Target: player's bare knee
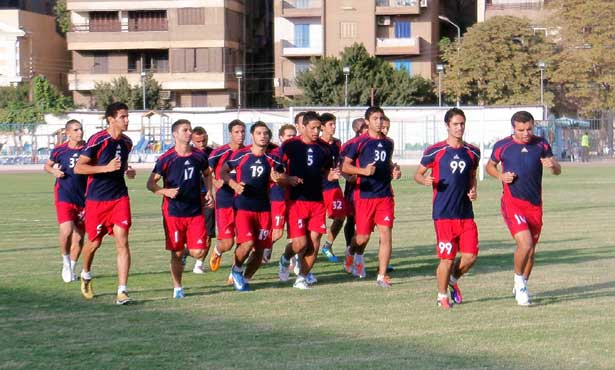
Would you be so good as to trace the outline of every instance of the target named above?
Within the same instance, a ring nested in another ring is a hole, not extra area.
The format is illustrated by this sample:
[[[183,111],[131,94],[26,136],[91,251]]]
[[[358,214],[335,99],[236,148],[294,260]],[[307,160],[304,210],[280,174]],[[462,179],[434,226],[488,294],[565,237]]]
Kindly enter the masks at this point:
[[[355,240],[356,243],[358,247],[364,247],[369,242],[370,236],[368,235],[356,235]]]
[[[191,256],[196,259],[203,259],[205,255],[205,249],[190,249],[189,251]]]

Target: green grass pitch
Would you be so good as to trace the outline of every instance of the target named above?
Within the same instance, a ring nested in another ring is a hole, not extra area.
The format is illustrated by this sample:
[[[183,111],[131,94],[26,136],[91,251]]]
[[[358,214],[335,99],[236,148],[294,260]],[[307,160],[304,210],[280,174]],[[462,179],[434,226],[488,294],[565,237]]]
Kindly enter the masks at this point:
[[[475,205],[481,248],[476,266],[460,283],[466,301],[449,312],[437,309],[434,271],[436,266],[430,190],[411,181],[414,168],[405,168],[404,178],[395,183],[397,216],[394,232],[392,288],[384,291],[375,285],[377,234],[373,235],[366,255],[368,278],[360,281],[347,275],[340,264],[330,264],[321,257],[315,268],[319,281],[311,291],[299,291],[277,280],[277,263],[271,263],[257,272],[252,292],[240,293],[225,285],[231,257],[225,254],[220,271],[199,276],[187,271],[184,280],[187,296],[185,300],[173,300],[160,216],[160,199],[145,190],[146,170],[139,173],[137,179],[129,182],[133,219],[130,241],[133,257],[129,286],[134,305],[114,306],[116,279],[113,239],[107,237],[93,264],[95,300],[83,301],[77,283],[65,284],[61,280],[51,176],[42,173],[2,174],[0,226],[0,369],[107,369],[126,368],[167,369],[446,369],[614,369],[615,361],[615,166],[593,164],[585,166],[564,166],[562,176],[544,175],[545,224],[529,288],[536,304],[531,308],[518,307],[511,294],[513,243],[499,213],[500,184],[490,179],[479,183],[479,198]],[[333,249],[342,255],[344,240],[341,234]],[[279,256],[282,242],[274,246],[274,262]]]

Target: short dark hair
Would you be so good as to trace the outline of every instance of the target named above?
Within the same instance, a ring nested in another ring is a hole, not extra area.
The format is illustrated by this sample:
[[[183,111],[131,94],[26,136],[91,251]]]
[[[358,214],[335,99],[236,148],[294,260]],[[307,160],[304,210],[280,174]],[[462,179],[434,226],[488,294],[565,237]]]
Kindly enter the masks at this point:
[[[300,112],[296,114],[294,118],[294,124],[296,125],[298,124],[300,119],[303,118],[306,113],[307,112]]]
[[[241,126],[245,128],[246,126],[244,122],[238,119],[236,119],[232,121],[228,124],[228,131],[231,132],[234,127],[237,126]]]
[[[336,116],[330,113],[322,113],[324,114],[320,115],[320,120],[322,124],[326,124],[324,123],[331,121],[336,121]]]
[[[445,113],[444,120],[447,126],[449,125],[450,121],[453,117],[457,115],[462,116],[466,121],[466,117],[463,111],[463,110],[460,109],[455,107],[450,109]]]
[[[383,117],[383,121],[389,122],[390,123],[391,122],[389,118],[385,115]]]
[[[369,120],[369,117],[373,114],[378,112],[384,115],[384,113],[383,109],[378,106],[370,106],[365,112],[365,116],[364,116],[366,120]]]
[[[317,112],[313,111],[309,111],[305,113],[303,117],[303,124],[306,126],[309,122],[314,121],[319,121],[320,123],[320,116]]]
[[[125,103],[121,102],[115,102],[108,105],[105,112],[105,118],[106,118],[110,117],[115,118],[119,110],[127,110],[129,109],[127,105]]]
[[[178,130],[179,126],[184,125],[184,124],[191,125],[191,123],[189,120],[185,119],[179,119],[173,123],[171,127],[172,131],[172,132],[176,132]]]
[[[519,111],[515,113],[514,113],[512,117],[511,118],[511,124],[514,128],[516,122],[524,123],[529,122],[534,122],[534,118],[533,118],[532,114],[526,111]]]
[[[256,121],[258,122],[253,123],[250,129],[250,133],[253,135],[257,127],[264,127],[266,128],[270,138],[271,138],[272,134],[271,130],[265,122],[261,121]]]
[[[286,130],[293,130],[295,133],[296,135],[297,131],[297,130],[295,126],[290,124],[285,124],[280,127],[278,132],[278,136],[283,136]]]
[[[200,126],[197,126],[192,129],[192,133],[195,135],[206,135],[207,133],[207,132],[204,128]]]
[[[357,118],[353,120],[352,124],[352,128],[355,133],[359,133],[359,130],[360,132],[362,128],[366,126],[366,123],[364,118]]]
[[[72,119],[68,121],[67,121],[65,125],[65,129],[68,129],[71,125],[76,124],[80,124],[78,125],[82,126],[81,122],[76,119]]]

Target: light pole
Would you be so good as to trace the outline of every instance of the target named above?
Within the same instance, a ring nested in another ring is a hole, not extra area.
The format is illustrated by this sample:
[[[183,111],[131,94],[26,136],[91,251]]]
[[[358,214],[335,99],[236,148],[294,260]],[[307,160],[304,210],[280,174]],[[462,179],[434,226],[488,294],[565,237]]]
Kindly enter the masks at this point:
[[[438,100],[439,106],[442,106],[442,88],[441,84],[442,80],[442,76],[444,69],[444,65],[442,64],[437,64],[436,67],[436,69],[438,73]]]
[[[145,84],[146,72],[142,69],[141,73],[142,91],[143,110],[145,110],[147,109],[146,102],[146,88]]]
[[[546,63],[542,61],[538,61],[538,67],[540,71],[540,102],[541,106],[543,109],[543,120],[546,119],[546,111],[544,103],[544,72],[546,67]]]
[[[236,67],[235,70],[235,77],[237,78],[238,84],[238,111],[240,111],[241,107],[241,100],[242,96],[241,85],[241,81],[243,76],[243,72],[241,68],[240,67]]]
[[[456,28],[457,30],[457,56],[459,60],[460,51],[461,33],[460,27],[455,23],[451,21],[448,17],[442,16],[438,16],[439,19],[450,24]],[[458,108],[460,105],[460,99],[458,94],[457,98],[457,102],[456,104]]]
[[[344,68],[343,66],[343,71],[345,78],[345,95],[344,106],[347,107],[348,105],[348,79],[350,71],[350,67],[346,66]]]

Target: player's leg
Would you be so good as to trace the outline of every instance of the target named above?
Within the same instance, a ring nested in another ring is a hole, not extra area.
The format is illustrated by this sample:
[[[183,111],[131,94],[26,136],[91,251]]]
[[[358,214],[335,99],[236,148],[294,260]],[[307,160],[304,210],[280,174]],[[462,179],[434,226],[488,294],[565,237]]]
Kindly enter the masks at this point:
[[[513,236],[516,243],[516,248],[514,254],[514,286],[515,296],[519,305],[525,305],[530,304],[529,295],[527,288],[527,278],[526,274],[529,262],[533,257],[534,248],[531,233],[529,230],[523,230],[518,232]]]
[[[270,212],[257,212],[255,216],[255,221],[256,237],[254,240],[254,246],[251,251],[250,258],[251,259],[245,269],[244,276],[248,280],[252,278],[255,273],[262,264],[264,251],[272,249],[272,237],[271,235],[272,219]]]
[[[341,217],[333,218],[332,222],[328,230],[325,242],[322,248],[322,253],[327,257],[329,261],[334,263],[338,262],[338,259],[333,252],[333,244],[344,224],[345,217]]]
[[[84,243],[84,236],[85,232],[84,230],[83,223],[73,223],[73,228],[71,238],[70,257],[70,261],[71,279],[76,281],[75,266],[80,256]]]
[[[461,233],[458,238],[459,242],[460,259],[455,260],[449,281],[449,285],[451,292],[451,297],[454,303],[458,304],[462,303],[463,298],[458,284],[458,280],[471,269],[475,262],[476,262],[479,249],[478,236],[478,230],[475,222],[471,219],[457,221],[461,228]]]
[[[448,309],[451,308],[448,296],[448,291],[449,277],[450,277],[454,262],[455,261],[451,259],[441,258],[436,272],[437,280],[437,286],[438,290],[437,301],[438,306]]]
[[[59,226],[59,235],[58,237],[60,246],[60,250],[62,258],[62,271],[61,275],[64,282],[68,283],[72,281],[71,262],[71,254],[72,238],[73,228],[74,224],[73,221],[64,221]]]
[[[88,240],[85,245],[82,252],[82,259],[81,286],[81,292],[85,299],[91,299],[94,297],[94,293],[92,281],[91,268],[94,257],[96,250],[100,247],[102,240],[102,236],[92,240]]]
[[[203,209],[206,230],[207,234],[206,243],[206,247],[204,251],[203,257],[195,260],[195,264],[193,268],[193,273],[199,274],[203,274],[205,271],[205,264],[204,262],[208,252],[211,247],[213,241],[213,237],[215,237],[215,213],[213,208],[205,207]]]
[[[128,290],[127,286],[128,278],[131,262],[131,255],[128,238],[129,230],[126,228],[114,225],[113,232],[117,254],[117,263],[118,281],[117,298],[116,303],[120,305],[126,304],[131,300],[128,296],[127,292]]]
[[[183,247],[180,251],[172,250],[170,252],[171,257],[170,266],[170,270],[172,279],[173,287],[173,298],[178,299],[184,298],[184,294],[182,286],[182,281],[183,265],[182,260],[184,253]]]
[[[220,208],[216,210],[216,221],[218,228],[218,242],[211,253],[209,263],[212,271],[217,271],[221,265],[222,254],[232,249],[233,245],[235,244],[234,240],[235,234],[235,221],[234,223],[235,216],[233,208]]]

